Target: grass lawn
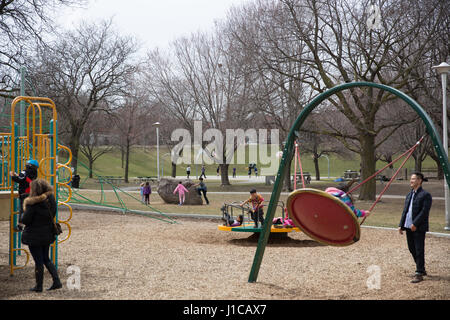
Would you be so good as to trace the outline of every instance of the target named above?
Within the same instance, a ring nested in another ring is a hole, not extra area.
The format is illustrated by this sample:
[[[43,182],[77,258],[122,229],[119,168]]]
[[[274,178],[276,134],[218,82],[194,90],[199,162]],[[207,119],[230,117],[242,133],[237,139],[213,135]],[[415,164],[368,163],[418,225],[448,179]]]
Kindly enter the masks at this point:
[[[133,147],[130,156],[129,177],[148,176],[157,176],[157,155],[155,146],[145,147]],[[94,175],[101,176],[124,176],[124,170],[122,167],[120,151],[115,150],[102,156],[94,163],[93,169]],[[344,171],[349,170],[359,171],[360,167],[360,163],[359,156],[355,155],[353,159],[344,159],[336,155],[330,155],[330,177],[338,177],[343,175]],[[163,176],[169,176],[171,172],[170,153],[168,147],[160,146],[160,169]],[[88,161],[80,152],[78,171],[82,181],[88,176]],[[248,152],[246,152],[246,163],[234,165],[230,163],[229,173],[231,177],[233,167],[237,167],[237,175],[248,175]],[[302,154],[302,160],[303,170],[314,175],[314,165],[311,156],[307,154]],[[320,158],[319,163],[320,171],[323,178],[328,176],[328,162],[326,158]],[[206,175],[216,175],[217,164],[206,164]],[[423,168],[428,169],[436,169],[435,162],[429,157],[423,162]],[[177,175],[185,175],[187,164],[182,164],[177,166]],[[196,169],[199,176],[201,166],[192,164],[191,167],[191,175],[196,177]],[[411,157],[406,164],[404,168],[414,168],[414,162]],[[387,164],[379,160],[376,168],[381,168]],[[60,162],[64,162],[65,159],[62,153]],[[261,169],[261,164],[257,162],[258,169]],[[293,173],[294,169],[292,165],[291,172]]]

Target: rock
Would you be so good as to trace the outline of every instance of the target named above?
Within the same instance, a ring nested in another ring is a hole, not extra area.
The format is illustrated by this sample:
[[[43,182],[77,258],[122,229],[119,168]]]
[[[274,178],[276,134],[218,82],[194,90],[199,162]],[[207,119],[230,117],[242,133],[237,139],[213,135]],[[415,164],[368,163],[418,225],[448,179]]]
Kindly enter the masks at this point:
[[[187,188],[189,192],[185,194],[185,200],[184,204],[189,205],[202,205],[203,201],[201,197],[197,192],[196,187],[194,188],[195,182],[189,179],[162,178],[159,183],[158,189],[158,193],[161,198],[167,203],[172,204],[179,204],[179,200],[178,193],[174,194],[173,192],[177,186],[180,181],[181,181],[183,185]]]

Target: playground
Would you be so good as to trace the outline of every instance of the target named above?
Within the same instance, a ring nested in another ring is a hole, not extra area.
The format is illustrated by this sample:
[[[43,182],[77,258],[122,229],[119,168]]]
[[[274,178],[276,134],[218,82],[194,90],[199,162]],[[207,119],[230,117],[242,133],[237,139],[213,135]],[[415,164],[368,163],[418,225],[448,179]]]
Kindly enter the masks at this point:
[[[406,246],[406,239],[393,230],[362,228],[361,240],[352,246],[342,248],[322,245],[312,240],[302,233],[291,233],[287,241],[268,243],[259,279],[255,284],[246,282],[257,243],[247,234],[221,232],[217,230],[217,221],[193,219],[177,219],[177,225],[154,221],[142,216],[117,213],[104,213],[74,210],[71,240],[65,243],[59,262],[60,277],[64,285],[62,290],[34,295],[27,290],[33,278],[33,268],[29,267],[19,271],[13,277],[9,277],[7,265],[8,253],[7,243],[2,241],[0,245],[0,267],[1,299],[209,299],[413,299],[450,299],[450,278],[449,274],[450,256],[450,239],[429,235],[426,239],[428,276],[419,286],[409,283],[414,266]],[[380,289],[368,289],[367,282],[371,275],[368,269],[372,264],[380,267]],[[80,289],[69,290],[66,283],[73,274],[67,271],[69,266],[80,267]],[[8,222],[0,222],[0,234],[8,233]],[[48,286],[52,280],[47,275],[43,285]]]
[[[191,213],[201,215],[195,218],[184,216],[173,206],[163,204],[158,195],[153,194],[150,204],[144,206],[147,212],[141,212],[139,191],[119,189],[99,176],[100,190],[83,190],[71,187],[70,150],[57,142],[57,118],[55,105],[50,99],[19,97],[12,102],[11,133],[4,133],[3,166],[19,171],[29,159],[35,158],[39,165],[39,176],[48,180],[53,185],[59,206],[55,220],[65,226],[66,232],[52,244],[51,258],[58,268],[64,286],[62,290],[37,296],[26,291],[34,272],[28,265],[30,256],[27,250],[21,247],[20,232],[13,230],[18,218],[18,202],[14,195],[14,184],[4,177],[4,189],[10,192],[10,222],[0,221],[0,234],[10,234],[10,242],[2,241],[0,247],[0,278],[2,285],[1,299],[279,299],[448,299],[450,294],[448,265],[450,261],[448,234],[431,233],[427,238],[427,280],[418,287],[411,283],[413,266],[409,252],[405,248],[405,236],[400,236],[395,228],[408,187],[408,181],[394,181],[403,166],[420,143],[421,139],[390,164],[405,158],[389,181],[378,186],[376,202],[360,202],[358,206],[374,209],[377,203],[378,222],[361,226],[366,218],[360,222],[350,206],[320,189],[327,185],[312,183],[306,188],[295,136],[306,116],[327,96],[353,86],[379,87],[391,91],[409,103],[426,124],[437,152],[442,159],[444,174],[449,178],[448,160],[432,122],[417,103],[391,88],[370,83],[352,83],[339,86],[318,96],[302,111],[287,137],[275,182],[266,199],[265,223],[257,229],[219,231],[220,207],[224,202],[244,200],[249,196],[244,193],[216,193],[209,198],[216,205],[207,207],[206,211],[186,206]],[[14,108],[21,100],[27,103],[33,125],[27,124],[26,136],[18,136],[14,120]],[[302,186],[294,184],[295,192],[282,194],[282,182],[288,173],[286,163],[295,156],[295,173],[298,159]],[[444,216],[443,191],[437,188],[433,195],[436,199],[430,213],[430,230],[441,230]],[[277,237],[271,235],[273,218],[281,216],[277,209],[283,203],[281,217],[290,219],[300,231]],[[41,107],[50,108],[53,112],[49,133],[43,133]],[[389,164],[346,192],[350,194],[383,171]],[[62,149],[70,155],[65,164],[58,163],[58,154]],[[380,200],[392,183],[397,191]],[[93,204],[102,207],[101,211],[93,210]],[[34,125],[37,119],[41,120],[39,126]],[[171,209],[179,215],[170,215]]]

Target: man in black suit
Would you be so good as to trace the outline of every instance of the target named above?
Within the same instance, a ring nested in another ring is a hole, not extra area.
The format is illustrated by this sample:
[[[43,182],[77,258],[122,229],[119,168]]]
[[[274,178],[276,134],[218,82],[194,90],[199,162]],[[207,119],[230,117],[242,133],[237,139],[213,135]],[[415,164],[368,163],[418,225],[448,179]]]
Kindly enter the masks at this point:
[[[414,279],[410,282],[415,283],[423,281],[423,276],[427,275],[425,268],[425,235],[429,228],[429,213],[432,203],[432,198],[430,194],[422,188],[423,181],[427,181],[421,172],[412,173],[410,183],[412,190],[406,197],[405,204],[399,226],[399,232],[402,236],[404,230],[406,230],[407,244],[416,264],[416,271]]]

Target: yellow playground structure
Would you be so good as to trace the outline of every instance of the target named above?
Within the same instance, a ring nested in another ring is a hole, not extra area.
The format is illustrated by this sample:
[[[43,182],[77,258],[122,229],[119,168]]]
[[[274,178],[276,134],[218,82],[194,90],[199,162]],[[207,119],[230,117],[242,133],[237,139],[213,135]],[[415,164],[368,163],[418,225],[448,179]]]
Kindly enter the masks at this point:
[[[72,156],[69,148],[58,144],[58,124],[56,107],[53,101],[47,98],[21,96],[14,99],[11,104],[10,132],[0,132],[0,217],[9,216],[10,225],[9,246],[9,261],[10,275],[12,276],[16,270],[24,268],[28,264],[30,257],[29,251],[21,247],[21,232],[14,230],[19,218],[19,201],[17,191],[17,187],[10,177],[10,171],[19,172],[25,169],[26,161],[33,159],[39,162],[38,178],[47,180],[53,187],[58,206],[55,220],[66,226],[64,239],[57,239],[51,246],[51,257],[56,267],[58,267],[58,246],[69,239],[71,235],[70,221],[72,217],[72,209],[69,204],[72,193],[70,185],[72,174],[70,166]],[[20,128],[16,122],[18,105],[24,106],[22,116],[26,118],[25,127]],[[68,153],[68,161],[63,164],[58,163],[58,154],[62,150]],[[58,212],[62,205],[68,209],[68,215],[65,220],[60,220]],[[59,171],[62,167],[69,173],[69,178],[65,181],[59,181]],[[58,191],[61,187],[67,189],[67,199],[58,199]],[[26,262],[18,266],[17,257],[26,254]]]

